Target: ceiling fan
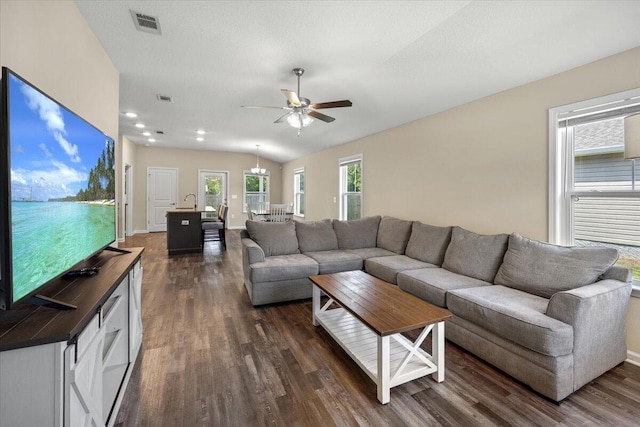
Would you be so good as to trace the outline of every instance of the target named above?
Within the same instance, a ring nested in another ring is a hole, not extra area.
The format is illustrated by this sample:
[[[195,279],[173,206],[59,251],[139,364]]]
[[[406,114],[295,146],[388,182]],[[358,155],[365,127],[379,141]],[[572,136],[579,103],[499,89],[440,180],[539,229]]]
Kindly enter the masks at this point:
[[[298,129],[298,137],[302,128],[311,124],[314,118],[327,123],[333,122],[336,119],[320,112],[316,110],[323,109],[345,107],[352,107],[352,101],[346,100],[327,102],[312,104],[308,98],[300,97],[300,78],[304,73],[304,68],[295,68],[291,71],[298,77],[298,85],[297,92],[285,89],[281,90],[287,100],[287,107],[241,105],[244,108],[263,108],[288,110],[288,112],[276,120],[274,123],[282,123],[286,121],[290,126]]]

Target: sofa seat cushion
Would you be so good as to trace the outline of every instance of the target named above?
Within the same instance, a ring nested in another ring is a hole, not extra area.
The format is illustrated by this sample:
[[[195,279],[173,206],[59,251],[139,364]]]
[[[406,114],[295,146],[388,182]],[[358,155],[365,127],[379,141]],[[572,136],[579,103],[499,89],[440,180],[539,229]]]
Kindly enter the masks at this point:
[[[424,224],[418,221],[414,221],[412,225],[412,229],[410,238],[406,248],[405,254],[415,259],[437,265],[442,265],[446,251],[451,239],[452,227],[440,227]]]
[[[391,256],[398,255],[393,252],[382,248],[373,247],[371,248],[349,249],[348,252],[352,253],[358,256],[362,259],[365,260],[370,258],[379,257]]]
[[[413,259],[404,255],[393,255],[384,257],[370,258],[364,261],[365,265],[365,271],[370,274],[390,283],[397,284],[397,274],[402,271],[423,268],[435,268],[438,266]]]
[[[547,299],[511,288],[499,285],[453,290],[447,293],[446,301],[447,307],[453,314],[490,331],[510,341],[536,352],[553,357],[570,354],[573,350],[573,328],[569,325],[545,315],[548,303]]]
[[[306,278],[312,275],[317,275],[319,271],[318,263],[314,260],[302,254],[294,254],[290,255],[285,255],[266,257],[264,262],[255,263],[250,265],[250,279],[252,283],[277,281]]]
[[[333,220],[333,226],[337,239],[339,249],[350,249],[369,248],[376,247],[378,229],[381,218],[380,216],[373,216],[355,220]]]
[[[446,251],[442,267],[450,271],[472,277],[492,283],[503,260],[504,255],[507,250],[508,234],[488,235],[482,235],[474,233],[457,226],[452,229],[451,241]]]
[[[376,246],[380,248],[386,249],[400,255],[404,254],[408,242],[411,234],[412,226],[412,221],[403,220],[387,216],[383,216],[380,222],[377,235],[377,242]]]
[[[308,252],[303,254],[315,260],[319,266],[319,274],[328,274],[346,271],[358,270],[362,270],[363,266],[363,261],[361,257],[346,250],[330,250],[332,251]]]
[[[255,241],[263,250],[267,257],[273,256],[295,254],[299,254],[298,241],[293,221],[281,222],[269,222],[246,220],[246,227],[251,239]]]
[[[615,263],[618,257],[617,249],[602,247],[564,247],[532,240],[514,233],[509,236],[508,248],[501,266],[495,278],[495,283],[524,291],[549,299],[556,292],[565,291],[592,284]]]
[[[452,290],[484,286],[493,286],[493,284],[470,277],[451,272],[442,268],[423,268],[421,269],[404,271],[397,274],[397,284],[402,290],[420,298],[432,304],[442,307],[446,307],[446,293]]]
[[[304,253],[309,252],[337,250],[338,246],[337,238],[330,219],[320,221],[308,221],[304,222],[296,221],[295,226],[300,251]]]

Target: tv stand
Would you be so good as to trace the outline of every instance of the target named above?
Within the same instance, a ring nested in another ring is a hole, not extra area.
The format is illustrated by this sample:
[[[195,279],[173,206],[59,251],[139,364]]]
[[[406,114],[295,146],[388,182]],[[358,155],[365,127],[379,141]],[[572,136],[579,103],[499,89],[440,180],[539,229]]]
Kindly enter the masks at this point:
[[[6,311],[0,311],[0,426],[47,426],[58,427],[84,425],[111,427],[115,424],[118,412],[142,344],[141,290],[143,273],[140,256],[145,248],[131,248],[131,253],[115,256],[104,251],[87,260],[80,266],[88,268],[100,267],[100,274],[70,280],[59,277],[41,291],[47,299],[57,299],[71,302],[78,307],[73,310],[53,310],[40,306],[23,304]]]
[[[27,299],[25,303],[29,304],[57,309],[60,310],[68,310],[77,309],[76,305],[71,304],[52,298],[40,294],[36,294]]]

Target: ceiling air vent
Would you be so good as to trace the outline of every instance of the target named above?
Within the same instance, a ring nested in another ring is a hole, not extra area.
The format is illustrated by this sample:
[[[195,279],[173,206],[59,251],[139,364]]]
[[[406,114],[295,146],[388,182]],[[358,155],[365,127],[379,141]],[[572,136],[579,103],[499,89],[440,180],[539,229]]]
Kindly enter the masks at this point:
[[[165,95],[157,94],[156,96],[159,101],[166,102],[173,102],[173,101],[172,97]]]
[[[158,18],[131,10],[130,11],[134,21],[135,26],[137,30],[154,34],[161,35],[161,31],[159,22]]]
[[[164,134],[164,131],[160,130],[156,130],[156,133],[162,135]]]

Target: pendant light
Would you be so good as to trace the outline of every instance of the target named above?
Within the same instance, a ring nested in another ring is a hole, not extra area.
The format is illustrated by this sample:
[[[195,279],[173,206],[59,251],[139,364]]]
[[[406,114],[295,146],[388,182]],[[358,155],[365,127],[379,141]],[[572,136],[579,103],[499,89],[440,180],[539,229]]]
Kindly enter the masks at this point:
[[[254,174],[259,174],[263,175],[266,173],[266,169],[264,168],[260,168],[259,161],[259,148],[260,144],[256,145],[256,158],[257,156],[256,166],[255,168],[251,168],[251,172]]]

